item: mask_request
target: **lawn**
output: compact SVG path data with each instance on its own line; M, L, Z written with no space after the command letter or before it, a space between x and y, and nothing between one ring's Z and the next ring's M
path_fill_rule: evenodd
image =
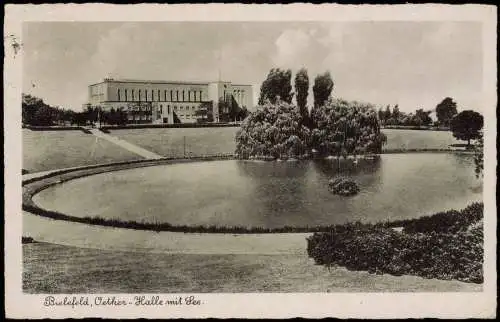
M430 280L409 276L371 275L365 272L355 272L340 268L329 270L322 266L317 265L305 255L206 255L168 254L110 251L80 248L43 243L23 244L23 290L27 293L174 293L245 292L378 292L449 291L453 292L474 291L481 291L481 285L452 281Z
M141 157L109 142L79 131L34 131L23 129L23 169L33 172L85 165L141 159ZM166 157L182 157L186 155L196 156L235 153L235 136L238 128L232 127L222 127L220 128L159 128L111 130L110 134L119 138ZM448 148L450 144L464 143L454 139L451 132L439 131L396 130L384 129L383 131L387 136L387 143L383 150L402 149L441 149Z
M465 143L462 141L458 141L453 137L452 132L446 131L437 131L415 130L384 129L381 131L387 135L387 143L383 148L384 150L399 149L444 149L449 148L451 144Z
M109 142L78 130L58 131L33 131L26 129L22 129L23 141L23 163L22 168L30 172L34 172L94 164L124 161L141 159L141 157Z
M187 155L195 155L193 156L235 153L235 139L236 131L240 128L234 127L222 127L220 128L179 128L175 129L167 128L161 128L110 130L111 134L119 138L166 157L184 157L184 146Z
M233 153L236 147L235 140L235 136L238 128L229 127L227 128L202 128L168 129L163 128L155 129L149 129L133 130L129 129L121 130L112 130L111 134L159 154L171 157L182 157L184 154L184 139L185 143L186 154L198 155L224 153ZM382 130L387 136L387 143L384 147L384 150L400 149L442 149L449 148L450 144L462 143L453 138L451 132L443 131L394 130L388 129Z

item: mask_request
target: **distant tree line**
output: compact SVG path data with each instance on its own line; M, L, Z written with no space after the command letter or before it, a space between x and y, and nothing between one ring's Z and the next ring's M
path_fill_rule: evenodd
M75 112L70 110L51 106L47 104L40 98L27 94L22 93L22 123L28 125L39 126L63 125L71 122L74 118Z
M92 107L88 106L84 111L78 112L68 109L58 107L54 107L47 104L40 98L27 94L22 93L22 122L24 125L39 126L53 126L76 125L82 126L99 122L103 124L114 125L122 125L127 123L127 115L125 111L112 109L108 110L98 107Z
M452 119L457 115L457 103L450 97L446 97L438 104L434 110L429 110L425 111L422 109L418 109L413 113L407 113L400 111L397 104L391 109L390 105L387 105L385 109L381 108L378 111L378 116L382 125L403 126L428 126L432 125L450 128ZM433 121L429 114L435 111L437 120Z
M378 117L382 125L390 125L413 126L428 126L432 125L433 121L430 115L432 112L432 110L428 111L424 111L423 109L417 109L415 113L406 113L399 110L399 106L396 104L391 111L390 105L386 106L385 110L381 108L378 111Z

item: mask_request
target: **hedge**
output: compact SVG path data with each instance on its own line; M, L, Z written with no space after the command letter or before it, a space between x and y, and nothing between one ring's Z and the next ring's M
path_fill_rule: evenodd
M307 239L307 251L317 264L332 266L342 266L352 270L357 270L380 274L386 273L394 275L417 275L425 278L454 279L466 282L483 283L483 229L481 220L483 216L483 204L475 203L459 212L453 211L438 214L428 217L405 221L403 232L399 232L383 224L367 224L355 223L336 227L328 232L314 234Z

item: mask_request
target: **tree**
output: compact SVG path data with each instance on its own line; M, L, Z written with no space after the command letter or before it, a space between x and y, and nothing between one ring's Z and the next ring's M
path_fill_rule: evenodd
M403 116L399 109L399 107L397 103L393 108L392 117L395 121L396 126L398 123L399 125L400 117Z
M468 140L468 146L470 146L470 140L479 138L480 132L483 126L483 116L479 113L471 110L463 111L454 117L451 121L450 128L453 133L454 137L460 140Z
M44 104L37 109L34 116L34 120L32 122L33 125L44 126L48 126L53 125L53 118L54 120L53 114L54 110L49 106Z
M195 113L196 116L198 117L197 120L198 123L213 122L213 101L209 101L211 102L203 102Z
M278 68L272 68L267 76L267 77L261 85L259 101L259 105L264 105L267 99L273 104L277 103L276 102L278 97L285 102L290 104L292 100L293 96L292 90L291 79L292 75L291 70L282 70Z
M339 155L374 153L381 153L382 145L386 142L386 137L380 130L380 124L376 114L375 108L370 104L366 104L355 102L350 102L339 99L335 99L330 101L316 109L314 114L310 115L318 126L312 132L312 147L318 151L321 155Z
M35 119L35 115L37 111L41 106L45 105L43 101L39 98L26 94L22 93L22 123L27 124L31 124L33 123Z
M382 108L379 108L377 115L378 114L379 121L380 119L381 124L384 124L385 122L385 113Z
M249 115L243 122L236 136L236 153L240 158L247 159L251 157L276 158L285 158L298 157L307 153L308 143L310 135L309 129L302 124L302 117L297 108L297 107L278 99L275 104L268 102L262 106L257 106L257 110Z
M314 107L316 108L323 105L330 97L334 87L334 83L329 72L328 71L323 74L318 75L315 79L313 89L314 103Z
M384 121L387 122L390 118L391 120L392 115L391 112L390 105L387 105L386 107Z
M433 111L425 111L422 109L417 109L416 112L415 116L419 121L421 124L422 125L427 126L431 124L432 122L432 120L429 114Z
M301 68L297 73L295 79L295 85L296 99L297 105L306 125L309 126L309 121L308 123L309 115L307 105L307 99L309 87L309 80L306 68Z
M232 107L231 100L227 99L228 98L225 99L221 97L219 100L218 104L219 118L219 122L229 122L232 120L231 117L231 113Z
M443 101L436 106L436 116L440 124L447 126L450 126L450 123L452 119L457 113L457 105L453 100L452 98L448 97L446 97Z
M483 133L484 132L480 131L477 139L477 143L475 144L474 155L474 160L476 177L478 178L483 174L484 166L484 150L483 137Z

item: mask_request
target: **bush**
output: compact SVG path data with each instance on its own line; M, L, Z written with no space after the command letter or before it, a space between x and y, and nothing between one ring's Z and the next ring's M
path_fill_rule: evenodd
M344 196L348 196L357 194L360 190L356 182L352 180L345 178L338 178L334 179L329 180L329 189L332 193Z
M380 130L380 124L374 107L368 104L338 100L330 100L323 105L314 108L311 114L312 122L312 130L303 125L305 122L297 107L279 100L274 105L268 102L262 106L258 106L256 112L252 113L246 118L236 136L236 154L243 158L269 156L273 158L300 158L310 154L311 149L315 149L320 155L343 155L380 153L383 145L386 141L386 137Z
M283 101L278 100L276 104L266 103L265 105L257 107L257 111L250 114L243 122L236 135L236 153L240 159L248 159L251 157L274 159L279 158L291 158L300 157L308 152L310 132L308 128L302 125L303 120L301 115L296 107Z
M403 227L403 231L406 233L427 233L432 232L455 233L468 228L472 224L478 222L483 219L483 203L476 202L459 211L451 210L437 213L433 215L420 217L415 219L394 221L383 225L386 227Z
M395 275L418 275L426 278L455 279L466 282L483 283L483 247L482 204L473 204L460 212L460 216L468 219L457 221L448 219L458 217L452 212L440 213L426 219L412 221L402 233L383 225L379 225L355 223L332 227L329 232L315 233L307 239L307 249L309 256L313 258L317 264L342 266L352 270L360 270L372 273L387 273Z
M357 102L350 102L339 99L327 101L323 106L316 107L312 110L311 115L314 126L312 133L312 147L323 155L360 155L368 153L381 153L382 145L386 143L387 138L380 130L380 125L375 108L369 104L364 104Z

